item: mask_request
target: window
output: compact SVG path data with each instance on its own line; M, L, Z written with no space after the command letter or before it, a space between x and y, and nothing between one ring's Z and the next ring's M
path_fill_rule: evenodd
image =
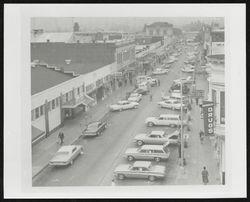
M66 102L68 102L69 98L68 93L66 93Z
M39 108L38 106L35 110L35 119L39 118Z
M60 100L59 96L57 99L56 97L56 107L60 106L59 105L59 98Z
M54 99L51 101L52 105L51 103L52 107L52 110L55 109L55 99Z
M80 87L78 87L77 89L77 93L79 96L80 92Z
M40 106L40 115L41 117L44 113L44 106L42 106L44 105Z
M85 90L85 85L83 83L82 87L82 91L84 94Z
M34 117L34 110L32 110L31 113L31 119L33 122L35 118Z
M225 92L223 91L224 92L220 92L220 122L221 124L225 124Z

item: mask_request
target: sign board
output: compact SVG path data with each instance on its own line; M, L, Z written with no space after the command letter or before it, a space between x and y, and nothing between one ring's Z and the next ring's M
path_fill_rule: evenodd
M214 103L211 101L203 101L202 107L203 111L204 128L205 135L209 136L213 136L214 134Z

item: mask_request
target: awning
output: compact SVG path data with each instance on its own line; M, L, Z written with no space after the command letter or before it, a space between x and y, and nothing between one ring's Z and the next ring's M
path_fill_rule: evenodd
M86 94L84 94L84 95L77 99L75 99L71 100L66 103L62 105L62 108L75 108L82 104L86 106L87 106L91 105L95 103L95 100Z
M44 135L45 135L45 132L32 125L31 127L32 135L32 142Z

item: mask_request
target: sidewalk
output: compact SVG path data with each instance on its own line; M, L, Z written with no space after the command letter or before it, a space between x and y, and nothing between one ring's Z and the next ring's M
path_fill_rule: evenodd
M65 135L65 140L64 138L65 145L71 144L77 140L81 134L82 129L80 128L92 121L98 121L109 112L108 106L112 103L117 101L123 97L125 97L127 91L131 91L134 87L133 85L127 84L127 86L118 89L105 99L101 101L96 105L90 108L88 112L77 115L74 119L70 120L66 120L63 127L61 128ZM47 167L49 161L60 147L60 144L58 144L59 139L58 138L59 129L52 134L47 138L38 143L32 147L32 177L36 176L40 171Z
M192 106L191 117L193 118L190 132L186 132L189 134L188 144L188 148L184 148L184 156L186 160L187 165L183 168L179 167L178 172L175 184L191 185L198 184L196 185L202 184L202 180L201 173L204 165L206 167L209 173L209 181L208 185L213 185L220 184L219 175L219 171L215 157L214 150L209 137L205 137L203 145L200 142L199 133L200 129L204 130L203 127L203 119L200 118L200 110L198 105L194 102ZM208 90L208 83L206 78L201 75L197 75L196 88L199 89L203 89L206 93Z

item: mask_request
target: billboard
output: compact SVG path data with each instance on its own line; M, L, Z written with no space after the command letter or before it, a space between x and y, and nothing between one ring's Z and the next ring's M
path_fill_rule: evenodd
M204 125L204 129L205 135L209 136L213 136L214 134L214 103L211 101L203 101L202 107L203 109L203 115Z

